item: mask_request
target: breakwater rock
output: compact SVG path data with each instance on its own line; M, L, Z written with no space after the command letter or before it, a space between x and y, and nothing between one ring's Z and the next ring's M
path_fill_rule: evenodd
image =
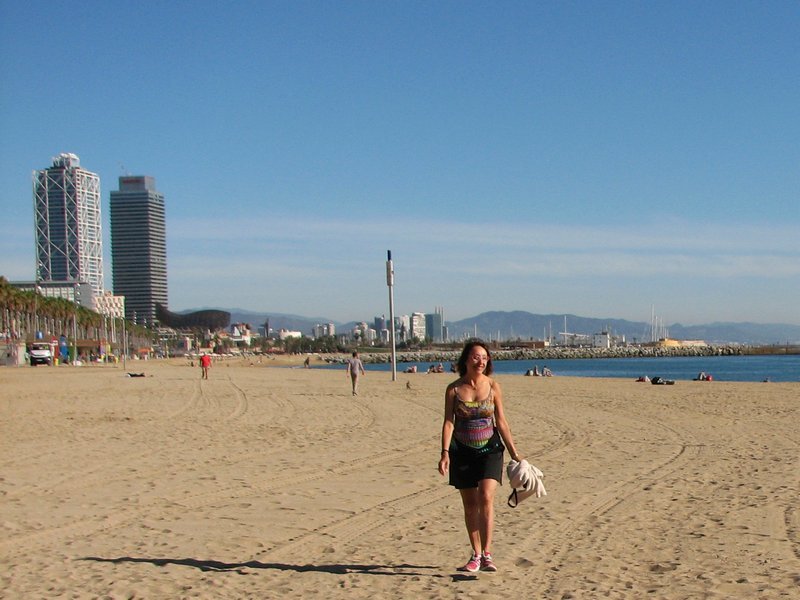
M587 348L554 347L541 349L509 349L492 350L492 357L494 361L509 360L533 360L615 358L728 356L750 354L745 346L718 346L652 347ZM432 351L397 352L397 363L444 363L457 361L461 351ZM391 354L386 352L361 352L360 357L365 364L391 363ZM350 355L344 354L323 356L328 363L343 363Z

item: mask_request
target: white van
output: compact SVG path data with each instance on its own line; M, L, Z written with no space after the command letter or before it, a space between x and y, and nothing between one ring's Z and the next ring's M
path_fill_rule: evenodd
M30 365L35 366L41 364L52 365L53 359L50 343L36 342L32 344L29 355Z

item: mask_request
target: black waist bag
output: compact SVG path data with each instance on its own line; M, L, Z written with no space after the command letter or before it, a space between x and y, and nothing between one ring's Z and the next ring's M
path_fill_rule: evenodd
M495 427L493 434L486 445L480 448L475 448L459 443L454 436L451 443L451 453L456 452L465 457L472 456L480 456L497 453L501 453L506 449L498 431Z

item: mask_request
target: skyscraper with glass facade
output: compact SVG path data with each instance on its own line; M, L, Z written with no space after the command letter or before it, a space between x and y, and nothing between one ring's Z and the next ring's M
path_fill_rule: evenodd
M63 153L53 158L51 167L33 172L33 185L36 253L36 282L70 282L90 284L94 295L99 296L104 292L100 188L100 180L98 175L81 168L79 156L69 153Z
M425 317L426 321L426 332L428 337L434 342L444 342L444 311L443 307L436 307L434 314L426 313Z
M110 193L110 211L113 289L115 294L125 296L125 318L150 326L156 322L156 304L168 307L166 249L165 201L163 195L156 190L155 178L147 176L125 176L119 178L119 189Z

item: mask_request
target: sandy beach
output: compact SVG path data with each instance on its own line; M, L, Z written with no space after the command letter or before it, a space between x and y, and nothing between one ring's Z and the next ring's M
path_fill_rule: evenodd
M0 368L0 597L5 598L629 598L799 598L800 582L800 384L691 382L659 387L626 380L497 376L504 388L507 414L521 452L544 472L548 496L507 508L507 481L496 497L495 573L458 573L469 553L458 493L437 473L444 389L452 374L415 375L368 372L355 398L344 370L276 368L244 361L214 364L207 382L185 360L128 362L127 369L147 376L127 378L122 366Z

